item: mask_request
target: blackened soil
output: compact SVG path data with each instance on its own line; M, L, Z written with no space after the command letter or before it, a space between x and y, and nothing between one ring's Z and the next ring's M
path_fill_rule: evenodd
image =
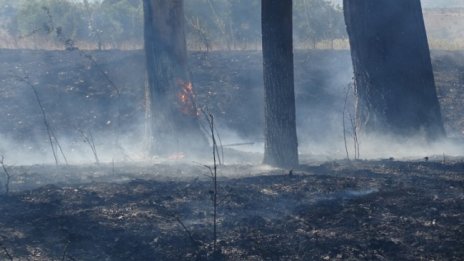
M212 182L205 176L209 172L196 166L153 166L143 174L131 174L128 182L105 182L103 176L126 175L120 168L99 167L101 172L94 182L75 180L76 184L49 185L28 191L19 191L0 197L0 260L8 260L6 252L15 260L462 260L464 255L464 164L459 160L418 162L384 161L332 162L310 166L302 166L290 174L286 171L277 169L254 173L258 168L251 166L219 167L218 244L219 254L213 255L212 196ZM179 179L179 172L190 171L190 176ZM243 177L220 176L234 171ZM16 181L24 177L33 181L31 176L17 174ZM72 171L77 178L81 172L76 166ZM157 173L160 169L165 178L160 178Z

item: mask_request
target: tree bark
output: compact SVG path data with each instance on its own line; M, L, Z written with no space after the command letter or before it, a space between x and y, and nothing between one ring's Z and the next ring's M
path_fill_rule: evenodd
M197 109L193 90L188 71L187 56L184 22L183 0L144 0L144 44L146 57L149 103L151 127L151 141L150 150L151 154L167 155L178 152L183 152L207 148L207 141L199 126Z
M429 50L420 1L419 0L344 0L344 12L351 48L352 60L354 68L356 92L358 99L357 117L359 126L364 132L388 134L406 137L423 134L430 139L434 139L444 136L444 131L440 109L436 91Z
M293 58L292 21L292 0L262 0L262 35L263 63L265 98L265 146L264 163L279 167L286 167L291 168L298 165L298 148L296 126L294 83Z

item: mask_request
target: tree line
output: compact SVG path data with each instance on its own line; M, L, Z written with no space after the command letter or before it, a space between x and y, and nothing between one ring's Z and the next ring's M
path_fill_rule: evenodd
M16 41L25 41L29 38L40 39L51 42L56 41L50 34L50 28L59 26L65 37L82 44L86 43L96 48L106 48L141 47L143 42L143 6L142 1L134 0L108 0L94 1L84 0L80 1L70 0L20 0L16 1L0 0L0 13L2 29L8 35ZM258 49L261 45L260 0L187 0L185 4L185 26L188 48L201 50L224 49ZM343 17L342 9L325 0L294 0L294 36L296 45L307 48L315 48L317 44L325 43L325 47L334 47L334 40L347 38Z

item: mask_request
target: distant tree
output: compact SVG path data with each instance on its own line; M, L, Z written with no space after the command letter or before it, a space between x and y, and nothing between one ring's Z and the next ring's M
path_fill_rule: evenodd
M420 0L344 0L344 6L345 18L350 41L358 101L357 116L359 120L360 127L367 132L376 132L406 136L416 135L422 132L432 139L444 136L444 131L439 103L437 97L428 44L422 13Z
M95 5L92 16L94 27L95 25L94 37L96 32L100 32L100 40L115 47L119 47L123 43L129 43L142 42L143 38L143 6L140 1L118 0L106 0L99 4Z
M292 0L262 0L262 35L264 78L265 100L265 146L264 163L275 166L292 168L298 165L298 144L297 140L294 86L292 24Z
M28 1L22 1L17 12L16 21L11 23L10 31L15 31L18 37L37 36L46 36L55 31L55 25L61 27L61 31L69 38L77 39L87 34L87 32L82 25L85 24L83 18L83 10L81 5L76 5L68 1L58 0L45 0L41 1L35 0L30 0Z
M0 6L0 14L6 14L1 16L6 30L9 34L17 39L26 39L30 37L40 37L51 42L56 41L57 37L50 37L55 35L50 33L57 31L55 27L60 27L60 31L64 37L71 39L76 42L85 42L89 43L94 42L101 46L102 44L109 45L113 47L119 47L123 44L130 43L143 43L143 10L141 2L132 0L93 1L85 0L81 1L67 0L17 0L5 5Z
M204 30L204 35L208 35L212 45L223 47L230 49L236 48L245 49L252 43L260 42L260 2L257 0L191 0L186 2L187 10L186 16L188 21L196 21L196 28L190 26L186 28L196 33L190 36L199 36L198 24L200 24Z
M343 10L338 6L333 7L331 6L327 11L327 28L325 40L329 40L331 43L331 48L334 49L334 40L339 39L346 39L347 35L346 34L346 29L343 16Z
M261 31L260 24L260 16L259 18L260 8L259 1L241 0L236 0L232 1L229 1L230 10L230 14L231 32L236 48L246 49L249 46L247 45L259 42L260 38Z
M295 32L295 38L297 41L302 43L307 42L311 42L312 48L316 48L317 43L324 41L331 41L333 44L333 40L342 38L346 38L346 32L343 20L343 13L340 7L334 5L328 1L320 0L299 0L294 2L295 4L294 22Z
M8 33L17 39L28 35L33 31L35 36L48 37L47 33L43 26L48 24L48 16L41 7L47 7L54 18L56 24L62 26L62 31L67 37L77 42L93 43L100 47L120 48L128 44L134 46L143 43L143 1L137 0L101 0L97 1L87 0L0 0L0 19ZM227 48L249 49L259 43L261 38L260 17L260 0L190 0L185 2L186 30L189 47L196 49ZM310 42L314 45L321 41L329 41L340 38L345 38L345 30L343 22L343 14L339 8L324 0L295 0L294 16L295 42ZM53 37L47 39L53 42Z
M144 12L144 41L150 101L151 117L151 131L152 145L150 150L152 154L169 154L181 151L189 151L206 148L207 141L199 126L197 108L195 103L193 90L187 67L187 51L186 47L183 0L143 0Z
M216 26L216 17L211 13L210 6L208 0L198 0L194 1L185 1L185 14L187 23L186 26L186 30L187 42L190 48L199 49L203 48L209 50L217 43L217 39L221 38L220 32Z

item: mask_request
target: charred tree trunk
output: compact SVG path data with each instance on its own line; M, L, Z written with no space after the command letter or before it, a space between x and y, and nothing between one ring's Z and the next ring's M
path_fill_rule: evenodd
M264 163L280 167L294 167L298 165L298 149L296 127L294 84L293 57L292 22L292 0L262 0L262 40L265 99L265 146Z
M406 137L424 133L429 139L434 139L444 136L444 131L440 109L435 86L429 50L420 1L416 0L344 0L344 12L351 48L358 102L357 114L359 127L366 132L372 132L397 135Z
M151 141L150 150L152 154L168 155L177 152L195 149L206 149L207 141L199 126L197 109L194 94L187 67L187 53L184 24L183 0L144 0L144 42L146 58L149 103L151 127Z

